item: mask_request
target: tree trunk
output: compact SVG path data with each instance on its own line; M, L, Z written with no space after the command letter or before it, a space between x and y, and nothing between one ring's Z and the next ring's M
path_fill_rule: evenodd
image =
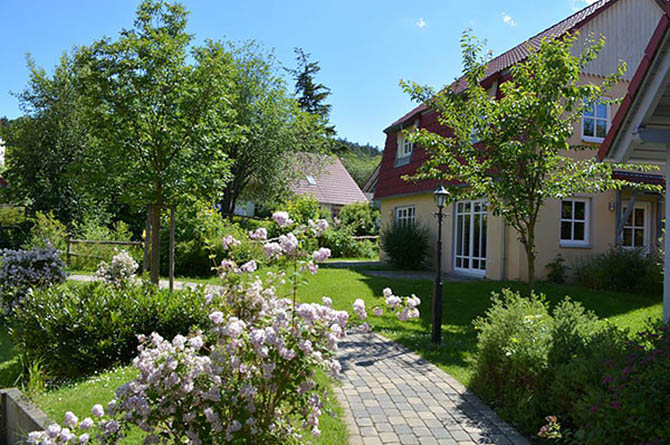
M221 211L222 215L227 216L232 220L232 216L234 212L233 202L234 202L232 189L232 185L228 185L224 190L224 194L223 201L221 205Z
M160 278L160 225L161 205L157 203L152 206L152 220L151 243L151 282L158 286Z
M169 258L169 289L172 293L174 289L175 249L175 208L173 205L170 209L170 221Z
M535 224L534 222L528 225L528 233L527 238L528 242L526 246L527 259L528 265L528 290L529 296L535 289L536 282L535 273L535 261L536 257L535 246L535 236L534 232L535 228Z

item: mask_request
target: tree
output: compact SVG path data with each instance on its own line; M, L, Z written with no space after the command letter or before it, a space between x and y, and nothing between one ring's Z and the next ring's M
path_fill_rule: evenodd
M81 183L82 164L87 146L90 142L81 96L77 90L79 72L71 56L63 55L51 75L41 68L28 55L27 64L30 74L28 86L16 96L25 115L12 121L3 123L7 146L7 170L5 174L12 186L6 190L13 202L28 202L34 211L53 211L57 219L69 225L80 219L94 201L84 190Z
M579 56L572 55L571 48L577 36L543 40L539 49L530 48L529 58L511 67L511 80L500 84L501 98L493 98L480 83L486 72L488 60L480 56L483 46L466 31L461 41L467 90L460 92L449 86L435 95L429 88L403 82L403 86L414 98L425 102L438 113L439 124L451 130L446 137L422 129L413 136L414 141L428 152L429 158L413 179L440 179L451 185L451 193L458 199L472 199L487 196L494 215L501 215L506 223L516 230L527 254L529 289L535 287L535 229L540 211L546 199L559 199L579 193L600 192L606 189L637 185L612 178L613 165L599 162L594 156L579 161L573 158L575 152L593 148L581 146L569 146L567 141L574 131L574 125L592 103L597 103L624 73L625 65L621 65L615 73L607 77L598 85L580 83L580 74L588 63L596 59L605 42L604 38L588 44Z
M187 63L189 45L193 37L186 32L187 13L181 5L159 0L145 0L138 7L134 27L128 30L122 30L117 41L103 39L80 51L78 61L85 73L82 80L97 139L95 158L104 170L103 178L117 178L123 186L124 198L138 207L150 206L151 212L151 280L158 283L160 259L160 217L162 208L172 205L182 193L213 194L226 178L224 161L209 139L212 129L207 115L209 108L225 99L212 93L219 92L219 88L209 88L219 80L215 75L208 76L208 66L192 66Z
M320 116L326 126L326 132L327 136L331 136L335 135L335 126L327 126L332 105L323 102L331 95L330 89L320 83L316 83L315 76L321 69L318 61L313 62L309 61L310 55L300 48L295 48L297 63L297 68L293 69L286 69L293 77L295 81L295 95L297 98L300 109L308 113L315 115Z
M298 172L304 169L302 158L298 153L321 151L325 144L324 129L319 117L300 110L295 100L289 96L284 82L277 74L277 63L271 54L267 54L253 42L237 46L215 42L209 42L196 53L203 60L208 60L220 78L219 87L228 100L210 108L209 113L213 127L229 128L230 132L213 137L212 141L219 153L229 160L230 179L222 188L222 212L232 217L237 201L241 198L264 202L273 201L287 194L289 187L297 178Z
M346 139L337 138L332 141L332 152L338 156L349 173L359 186L363 187L381 160L382 154L377 147L372 146L369 144L362 145L357 143L351 142Z

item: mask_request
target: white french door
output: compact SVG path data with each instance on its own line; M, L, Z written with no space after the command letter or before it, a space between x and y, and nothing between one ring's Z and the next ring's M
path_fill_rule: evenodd
M456 271L480 275L484 276L486 269L487 220L487 206L485 200L476 200L472 201L460 201L455 204L455 226L454 267Z

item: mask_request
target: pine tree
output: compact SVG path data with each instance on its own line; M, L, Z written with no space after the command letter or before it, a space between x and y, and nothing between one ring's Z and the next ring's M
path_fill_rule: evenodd
M321 69L318 61L310 61L310 54L306 53L300 48L295 48L297 62L297 68L285 70L291 74L295 81L295 95L301 110L321 117L324 122L328 123L330 113L332 106L324 102L331 93L329 88L322 84L315 82L315 76ZM326 125L326 134L332 137L335 133L335 127Z

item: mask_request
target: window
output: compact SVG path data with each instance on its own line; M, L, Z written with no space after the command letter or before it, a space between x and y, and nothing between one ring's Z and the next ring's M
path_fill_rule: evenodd
M413 150L415 144L405 135L407 134L416 131L417 125L416 123L411 126L407 128L403 131L402 130L398 133L397 138L397 151L395 163L395 167L409 164Z
M609 105L600 102L589 104L585 103L586 107L584 111L582 122L582 140L589 142L602 142L606 135L609 123Z
M407 207L402 207L396 208L395 213L395 222L400 225L413 225L415 221L415 206L409 206Z
M311 185L315 185L317 184L315 178L313 176L309 175L307 175L306 178L309 184Z
M589 246L589 207L590 201L587 199L567 199L561 201L560 230L560 244L566 246Z
M623 246L631 248L644 248L647 244L647 207L644 205L636 205L624 225L623 236ZM625 215L626 211L626 207L623 207L623 214Z

